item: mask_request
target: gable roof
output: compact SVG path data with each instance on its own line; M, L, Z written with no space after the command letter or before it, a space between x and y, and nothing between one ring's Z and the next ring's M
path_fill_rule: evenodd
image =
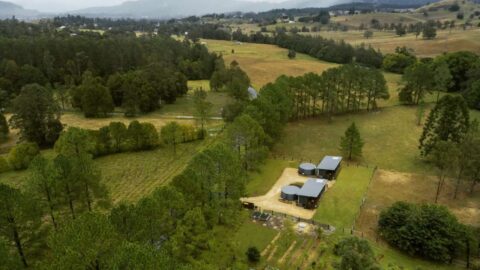
M318 166L319 171L320 170L324 170L333 171L337 169L340 164L342 160L342 157L336 156L326 156L321 162Z
M327 183L327 180L321 179L308 179L298 193L298 196L310 197L315 198L319 196L322 191L323 191Z

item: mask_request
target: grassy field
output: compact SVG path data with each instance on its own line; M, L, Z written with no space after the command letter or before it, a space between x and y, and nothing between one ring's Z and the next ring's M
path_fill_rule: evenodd
M425 40L420 37L416 38L415 34L409 34L402 37L397 36L394 32L382 31L374 31L373 38L367 39L363 36L364 31L350 31L346 32L338 31L327 31L305 34L316 36L320 36L336 40L344 40L354 45L358 45L362 44L370 45L374 48L379 50L384 53L393 53L397 47L405 46L414 50L415 54L421 57L432 57L446 52L461 51L465 50L480 53L480 28L464 30L457 29L451 32L448 30L441 30L437 32L437 37L432 40Z
M398 201L406 201L414 203L434 203L438 181L437 177L428 175L420 174L402 173L383 170L379 170L376 174L367 195L367 199L357 223L358 229L369 235L373 240L376 236L376 230L379 213L387 207ZM480 189L473 194L468 194L469 186L466 182L459 190L457 199L453 200L455 187L454 180L448 180L441 192L438 203L446 206L457 216L462 223L471 225L476 227L480 226ZM395 192L390 191L395 190Z
M352 165L344 164L341 172L336 182L333 187L326 191L325 195L321 199L319 203L319 207L315 213L314 220L322 223L331 225L340 230L351 228L354 224L355 218L360 211L359 207L361 203L362 198L367 190L368 185L372 176L373 168L359 167Z
M289 161L283 160L269 159L259 168L259 172L253 172L249 174L249 180L246 187L246 192L247 197L251 197L260 196L266 194L272 187L279 178L283 172L285 168L290 167L296 168L299 162L295 161Z
M273 45L256 44L246 43L238 44L228 41L205 40L207 46L211 52L221 53L228 64L234 60L238 62L243 70L244 69L249 76L254 87L259 88L270 82L275 81L280 75L297 76L310 72L320 73L329 68L337 66L336 64L321 61L303 54L297 54L296 59L292 60L287 57L288 51Z
M113 203L117 203L123 201L134 202L149 194L158 187L168 183L173 177L182 172L184 168L192 157L192 153L198 152L210 142L208 141L178 145L177 154L174 156L172 148L160 148L156 150L132 153L123 153L99 158L95 160L95 164L101 171L103 177L103 181L108 189ZM0 174L0 182L6 183L18 187L23 187L29 174L28 170L20 172L12 172ZM49 150L44 155L51 158L55 155L53 151Z
M339 148L340 140L347 128L352 122L356 123L365 142L363 150L363 157L360 161L371 166L376 166L387 169L402 171L424 172L426 168L419 158L418 153L418 142L423 128L416 125L416 107L394 106L375 112L337 116L330 122L324 118L299 121L288 124L283 136L273 149L273 155L301 160L318 162L324 155L342 155Z

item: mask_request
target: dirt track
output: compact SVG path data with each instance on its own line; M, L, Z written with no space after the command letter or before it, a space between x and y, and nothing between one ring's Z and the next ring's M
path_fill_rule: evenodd
M280 201L280 195L282 187L295 183L305 183L309 178L298 175L297 169L291 168L286 168L283 172L281 176L275 184L270 190L267 194L258 197L242 198L242 201L253 203L257 206L262 210L269 210L273 211L287 214L292 216L299 217L305 219L312 219L316 210L308 210L297 206L293 203L287 203Z

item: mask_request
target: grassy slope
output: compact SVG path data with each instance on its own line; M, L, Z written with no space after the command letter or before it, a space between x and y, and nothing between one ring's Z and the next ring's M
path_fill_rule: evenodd
M280 75L297 76L310 72L320 73L327 69L338 65L330 63L319 61L313 58L303 54L297 54L296 59L292 60L288 59L288 51L273 45L255 44L249 44L247 43L239 45L229 41L206 40L206 45L210 51L222 54L227 64L235 60L240 64L241 68L245 70L249 76L254 87L259 88L270 82L275 81ZM231 53L234 49L234 54Z

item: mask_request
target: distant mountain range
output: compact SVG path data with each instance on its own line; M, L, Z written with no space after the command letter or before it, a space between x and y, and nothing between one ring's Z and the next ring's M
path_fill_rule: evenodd
M392 5L419 7L428 3L440 1L438 0L333 0L287 0L281 3L261 2L249 2L237 0L225 1L227 0L206 0L202 1L194 0L136 0L125 2L119 5L107 7L93 7L75 11L66 12L63 14L74 14L83 15L91 17L112 17L151 18L159 18L163 19L207 14L212 13L225 13L238 11L247 12L256 12L282 8L328 7L332 5L356 2L369 3L381 5L383 4ZM6 2L0 0L0 18L5 18L15 16L18 18L31 18L49 15L33 10L27 10L18 5Z
M40 15L40 12L33 10L24 9L24 8L18 5L9 2L1 1L0 2L0 18L10 18L13 16L24 19L32 18L36 17Z

